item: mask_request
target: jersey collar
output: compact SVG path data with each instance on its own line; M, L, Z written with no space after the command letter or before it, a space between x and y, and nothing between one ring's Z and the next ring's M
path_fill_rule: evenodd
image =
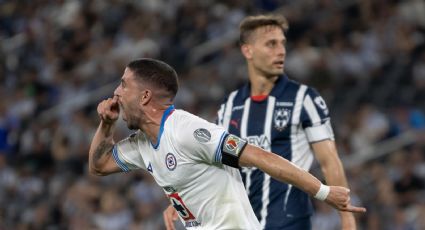
M160 129L157 138L157 142L154 146L151 141L151 144L154 149L157 149L160 143L160 141L164 128L164 126L165 122L170 115L175 111L175 109L174 105L170 105L164 112L162 117L160 125Z
M273 88L269 95L276 96L281 94L286 87L287 84L289 80L287 76L285 74L278 77L280 78L277 79ZM245 100L246 98L250 97L251 87L251 83L248 83L244 85L241 91L242 98Z

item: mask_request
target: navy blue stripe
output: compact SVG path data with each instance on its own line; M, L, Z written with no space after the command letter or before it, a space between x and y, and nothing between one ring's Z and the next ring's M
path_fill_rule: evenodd
M215 152L215 162L221 162L222 156L222 147L224 140L225 135L226 137L227 132L223 132L223 133L220 139L219 144Z
M126 172L130 171L128 167L122 162L118 156L117 150L117 146L115 144L112 151L112 153L113 157L118 166L120 167L122 171Z

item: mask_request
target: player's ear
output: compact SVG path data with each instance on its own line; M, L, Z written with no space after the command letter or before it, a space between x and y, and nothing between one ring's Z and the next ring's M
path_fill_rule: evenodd
M246 59L251 59L252 57L252 47L248 44L242 44L240 48L242 53Z
M146 105L152 98L152 91L148 89L144 90L143 90L141 99L140 100L141 105Z

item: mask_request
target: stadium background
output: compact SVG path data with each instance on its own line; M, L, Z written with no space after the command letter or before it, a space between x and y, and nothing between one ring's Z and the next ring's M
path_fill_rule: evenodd
M96 104L103 98L110 96L127 62L138 57L150 57L162 59L176 68L180 76L181 86L175 105L214 122L216 109L225 94L247 80L245 63L237 48L238 24L245 15L268 12L282 12L289 20L286 70L290 77L316 87L324 97L331 111L339 151L344 162L355 203L369 208L367 214L359 216L359 229L425 229L425 102L425 2L420 0L297 0L255 0L251 1L235 0L142 0L81 1L63 0L0 0L0 229L162 229L162 211L168 203L163 194L149 175L139 172L101 177L90 176L87 172L87 157L89 144L97 126ZM332 230L338 228L338 214L327 206L316 202L316 214L313 220L314 229ZM122 138L129 133L120 121L117 136ZM312 171L320 177L317 165Z

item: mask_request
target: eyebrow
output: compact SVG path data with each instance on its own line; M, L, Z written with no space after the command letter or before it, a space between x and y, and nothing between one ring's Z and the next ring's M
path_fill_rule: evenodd
M281 40L280 39L272 38L265 41L267 43L272 42L276 42L274 41L278 42L282 42L286 43L287 41L287 39L285 38Z

